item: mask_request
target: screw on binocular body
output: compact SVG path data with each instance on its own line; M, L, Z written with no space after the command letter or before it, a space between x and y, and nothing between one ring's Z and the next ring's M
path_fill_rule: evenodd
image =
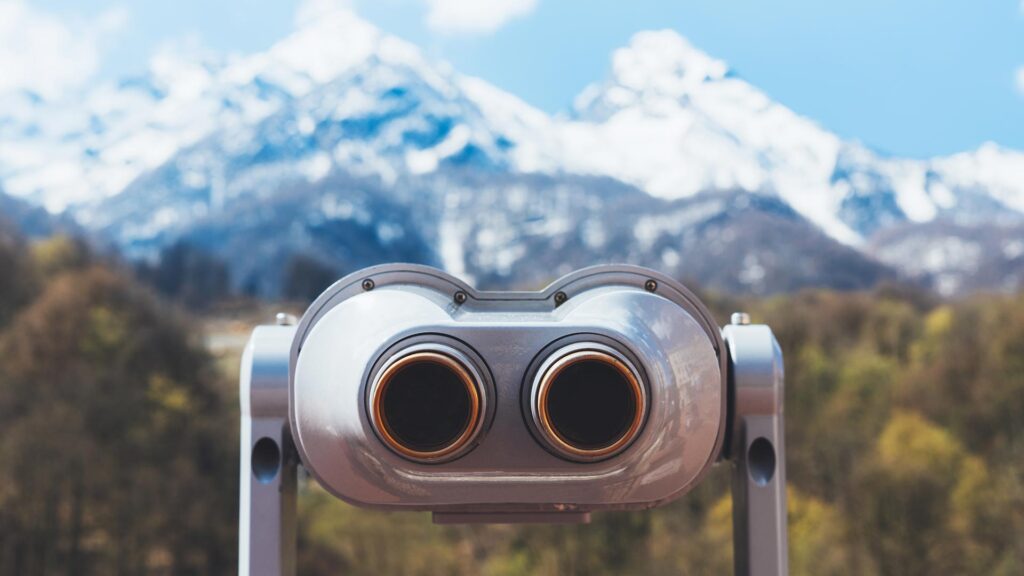
M374 289L375 285L374 281L371 279L364 279L361 285L364 291L370 291Z
M730 322L733 325L748 325L751 323L750 314L743 312L736 312L731 315Z
M464 291L457 291L453 297L454 303L460 305L465 303L468 297Z
M656 281L652 279L650 279L645 282L644 287L648 292L656 292L658 285Z
M275 317L275 324L278 326L293 326L297 324L298 320L296 316L288 313L282 312L278 312Z
M568 298L567 294L562 291L558 291L554 296L554 300L556 307L566 302Z

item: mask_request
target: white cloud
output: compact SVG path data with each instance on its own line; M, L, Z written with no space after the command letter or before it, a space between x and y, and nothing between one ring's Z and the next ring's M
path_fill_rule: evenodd
M538 0L425 0L428 6L427 23L430 27L441 32L484 33L492 32L514 18L525 16L535 10Z
M1021 67L1016 70L1016 87L1020 95L1024 97L1024 66Z
M94 19L66 19L30 6L23 0L0 0L0 72L0 93L15 90L25 89L33 91L46 98L58 97L67 90L81 85L92 77L98 67L103 43L109 35L123 28L127 21L127 13L123 8L106 11Z

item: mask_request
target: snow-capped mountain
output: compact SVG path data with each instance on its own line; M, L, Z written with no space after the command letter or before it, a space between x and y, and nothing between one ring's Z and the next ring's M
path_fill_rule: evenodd
M924 161L882 157L856 142L847 142L778 103L731 72L726 64L697 50L672 31L638 33L629 45L613 53L611 78L586 89L576 101L576 122L566 123L561 144L563 165L575 172L607 174L633 184L659 197L679 198L714 189L740 189L751 192L776 195L837 240L859 246L876 231L896 221L925 222L944 216L979 220L997 217L1002 211L1024 214L1024 154L987 144L977 151Z
M412 46L386 35L348 11L337 11L279 42L266 52L242 57L211 54L195 46L169 47L154 56L147 76L128 79L118 84L101 84L81 94L68 94L62 99L48 103L30 92L5 96L0 124L0 180L9 194L30 198L55 211L90 203L119 194L137 177L170 161L175 154L212 134L244 130L379 53L416 52Z
M1020 256L1009 248L985 267L988 280L979 283L962 257L1011 240L1024 222L1024 154L987 144L975 151L929 160L893 159L841 138L778 103L672 31L642 32L613 54L609 77L584 89L570 114L552 117L500 89L426 58L415 46L380 31L347 11L322 16L260 54L226 57L193 50L159 53L148 76L50 102L31 94L7 95L0 106L0 183L7 192L57 210L67 209L83 226L114 241L133 257L153 258L175 241L199 245L230 262L235 282L263 293L279 293L281 261L303 253L335 272L385 259L428 261L488 283L540 283L561 268L608 260L637 261L733 291L768 292L818 284L856 288L899 274L929 282L947 294L983 288L1016 289L1024 280ZM938 246L937 237L969 249L936 253L924 267L918 257L921 245Z

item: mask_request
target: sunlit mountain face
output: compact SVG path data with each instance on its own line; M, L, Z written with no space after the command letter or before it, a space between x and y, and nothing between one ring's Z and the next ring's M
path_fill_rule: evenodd
M495 87L426 58L414 45L383 33L349 12L337 12L299 30L264 52L243 57L169 51L156 55L147 76L99 86L54 102L29 93L6 95L0 105L0 186L7 193L73 219L96 238L114 243L130 258L154 260L169 245L185 242L226 262L234 285L270 297L281 295L282 272L293 258L313 259L335 275L376 262L403 260L435 264L485 286L536 286L574 267L622 260L652 266L712 288L744 293L769 293L816 285L856 290L890 278L917 281L950 295L979 290L1017 290L1024 282L1024 154L991 144L953 156L921 160L888 157L840 137L781 105L672 31L641 32L612 55L609 76L583 90L571 111L553 117Z

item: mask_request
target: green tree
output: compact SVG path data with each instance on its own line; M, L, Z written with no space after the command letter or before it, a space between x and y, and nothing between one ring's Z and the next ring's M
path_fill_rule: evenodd
M38 276L27 253L23 241L0 218L0 329L4 326L18 310L29 303L38 289Z
M472 570L461 569L458 554L459 547L448 538L445 530L432 524L429 514L397 513L384 513L357 509L344 504L319 488L311 487L300 498L299 574L318 575L343 574L355 576L373 576L385 574L399 576L425 576L455 574L474 574Z
M224 298L230 293L229 272L225 263L214 255L186 242L180 241L162 250L156 264L141 264L136 267L137 274L143 281L151 285L162 295L174 301L195 309L206 309Z
M181 321L128 279L99 267L58 276L32 305L16 318L0 340L0 460L0 574L209 574L229 571L233 563L235 461L228 409L216 390L216 379L207 356Z
M988 298L971 301L955 307L939 307L927 317L924 335L914 346L914 372L903 388L903 404L916 406L930 418L949 428L973 450L997 458L1024 462L1024 371L1024 295L1011 298Z
M895 412L878 439L863 471L856 494L860 514L853 519L859 526L859 534L877 564L879 573L904 575L931 574L990 574L1008 566L1020 566L1013 557L1011 542L1020 535L1006 534L992 538L984 526L992 522L1004 529L1012 526L1006 493L1000 491L984 461L966 451L963 445L947 431L910 412Z
M58 235L35 242L30 249L33 263L40 276L45 280L51 280L58 275L72 271L84 269L95 263L94 255L84 240L64 235Z

